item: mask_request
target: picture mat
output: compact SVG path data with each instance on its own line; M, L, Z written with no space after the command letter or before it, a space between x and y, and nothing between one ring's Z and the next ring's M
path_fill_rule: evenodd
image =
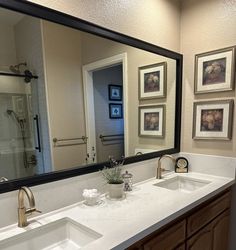
M140 70L140 88L141 98L146 98L148 97L152 98L156 96L163 96L164 94L164 66L162 65L151 68L143 69ZM146 92L145 94L144 89L144 76L146 73L150 73L155 72L158 71L160 72L159 83L160 88L159 91Z
M213 104L197 105L196 110L196 119L195 132L196 130L195 136L198 137L220 137L218 138L224 137L226 138L228 134L228 130L229 114L229 104L227 103L223 104ZM206 110L213 109L223 109L223 122L222 120L223 127L222 131L200 131L201 125L201 111L208 109Z
M196 87L197 91L206 91L230 89L231 85L231 77L232 67L231 69L232 63L232 51L226 51L228 52L223 52L212 55L205 56L201 57L198 57L197 64L198 71L197 72L197 85ZM206 85L202 85L203 66L203 62L220 59L222 58L226 58L226 67L225 78L225 82Z
M144 108L142 109L141 107L140 112L140 135L160 136L163 136L163 108ZM150 131L144 130L144 114L147 113L153 113L159 112L159 131L152 130Z

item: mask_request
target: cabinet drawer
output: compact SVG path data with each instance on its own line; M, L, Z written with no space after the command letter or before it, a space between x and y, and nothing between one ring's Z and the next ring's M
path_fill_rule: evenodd
M230 192L227 192L222 196L211 202L205 206L201 208L196 212L188 217L187 220L187 237L191 236L194 233L209 222L226 209L230 207Z
M168 250L179 249L177 246L183 242L184 242L185 238L186 226L186 221L184 220L172 226L168 229L162 233L155 236L144 244L143 247L144 250Z

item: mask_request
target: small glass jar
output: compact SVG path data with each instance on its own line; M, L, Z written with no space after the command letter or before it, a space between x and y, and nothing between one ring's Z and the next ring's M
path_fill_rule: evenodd
M133 176L130 172L129 174L127 170L123 175L122 173L122 177L124 182L124 191L132 191L132 178Z

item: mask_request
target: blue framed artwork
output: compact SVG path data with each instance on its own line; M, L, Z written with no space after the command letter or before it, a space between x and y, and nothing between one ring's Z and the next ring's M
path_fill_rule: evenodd
M109 115L110 119L119 119L123 118L122 104L110 103L109 106Z
M109 100L116 101L121 101L122 99L122 86L120 85L110 85L112 84L108 85L109 89L108 88L109 92Z

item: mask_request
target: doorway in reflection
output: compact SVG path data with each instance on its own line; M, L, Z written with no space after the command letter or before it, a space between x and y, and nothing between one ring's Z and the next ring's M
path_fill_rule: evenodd
M119 159L124 155L124 123L123 112L122 93L123 79L122 68L122 64L117 65L113 66L103 69L97 70L93 72L93 87L94 101L95 123L96 148L97 156L97 162L103 162L108 160L109 156L113 156L114 158Z

